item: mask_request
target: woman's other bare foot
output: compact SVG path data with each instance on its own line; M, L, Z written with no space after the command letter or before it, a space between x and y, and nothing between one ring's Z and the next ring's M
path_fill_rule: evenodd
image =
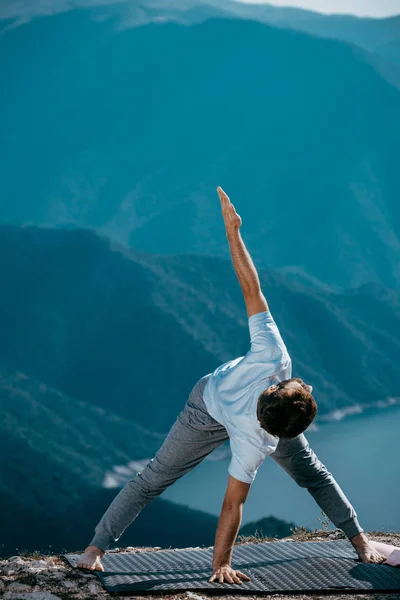
M386 557L379 552L374 547L369 541L367 537L363 532L354 537L350 540L352 544L356 550L361 561L365 563L369 563L380 564L386 561Z
M85 550L85 552L78 562L76 567L85 568L91 570L105 571L101 562L101 558L104 554L104 551L99 548L95 546L88 546Z

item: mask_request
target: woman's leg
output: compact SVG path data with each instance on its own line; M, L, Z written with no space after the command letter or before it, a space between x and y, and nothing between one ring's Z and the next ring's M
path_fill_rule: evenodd
M126 483L112 502L98 524L95 528L95 534L90 544L105 551L112 543L118 540L124 531L138 515L145 505L157 497L169 486L196 466L210 453L228 439L226 429L209 415L203 402L202 395L207 378L202 378L193 388L183 409L180 413L162 445L154 457L140 473Z
M357 520L357 515L353 507L332 475L320 461L310 447L306 437L302 434L291 440L280 439L276 450L271 456L300 486L306 488L320 507L337 528L342 529L349 539L363 531Z

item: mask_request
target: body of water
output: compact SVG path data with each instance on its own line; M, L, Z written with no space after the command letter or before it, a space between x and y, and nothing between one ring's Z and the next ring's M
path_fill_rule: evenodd
M396 407L350 418L343 421L321 425L319 430L307 432L306 437L317 456L334 476L355 508L362 527L367 531L379 530L400 531L400 407ZM267 457L259 469L243 511L243 524L271 515L312 529L320 526L321 511L307 490L301 488L271 459ZM229 460L204 461L191 472L184 476L164 492L163 498L217 515L219 514L227 483Z

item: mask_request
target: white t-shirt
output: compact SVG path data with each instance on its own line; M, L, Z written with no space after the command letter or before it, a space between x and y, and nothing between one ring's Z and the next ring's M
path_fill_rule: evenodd
M228 470L234 478L247 483L253 483L258 468L266 456L274 452L280 439L262 429L257 418L257 405L259 396L264 390L280 381L291 378L292 366L291 360L273 317L268 310L251 316L248 321L250 333L251 347L245 356L228 362L217 368L210 376L205 387L203 396L206 407L211 416L225 427L229 435L232 457Z

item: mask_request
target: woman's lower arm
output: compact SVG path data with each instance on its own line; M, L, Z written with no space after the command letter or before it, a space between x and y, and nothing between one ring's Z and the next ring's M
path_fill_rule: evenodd
M223 565L230 565L234 543L236 539L240 526L242 518L242 504L231 504L223 505L217 528L214 547L213 568L218 568Z
M237 229L227 229L227 238L228 238L233 265L243 292L244 293L257 292L260 288L260 284L258 274L250 255L244 243L239 230Z

